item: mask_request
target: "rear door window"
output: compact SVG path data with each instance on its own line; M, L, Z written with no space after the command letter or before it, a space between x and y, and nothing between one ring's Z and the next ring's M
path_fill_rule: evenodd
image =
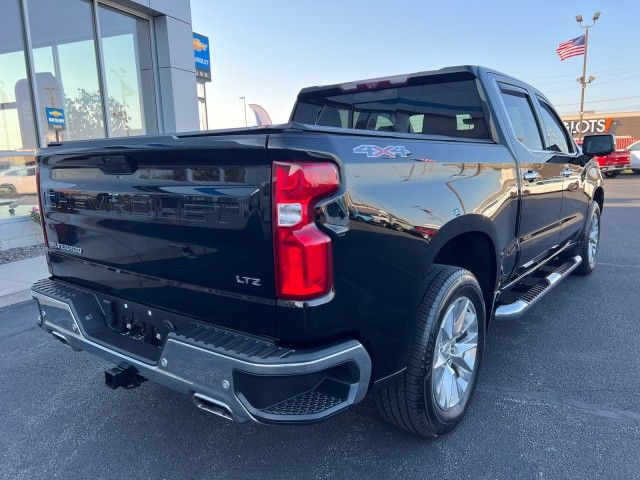
M530 97L526 92L518 88L507 85L500 85L501 94L506 108L507 114L513 128L513 132L518 141L531 150L542 150L543 146L539 127L534 112Z

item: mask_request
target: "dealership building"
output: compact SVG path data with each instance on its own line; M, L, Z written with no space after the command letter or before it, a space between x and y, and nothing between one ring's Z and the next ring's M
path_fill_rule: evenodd
M0 221L27 213L35 203L34 150L54 141L104 138L198 130L207 128L205 82L211 80L208 37L192 33L190 0L3 0L0 9Z
M584 135L609 133L615 135L617 149L626 149L633 143L640 141L640 111L628 111L624 112L585 113L581 121L578 115L566 115L561 117L570 133L577 139Z

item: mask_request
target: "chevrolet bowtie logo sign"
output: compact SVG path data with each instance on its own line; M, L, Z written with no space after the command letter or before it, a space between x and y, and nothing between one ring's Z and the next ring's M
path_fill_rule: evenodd
M65 114L64 109L58 108L49 107L45 107L45 110L47 121L49 128L57 130L61 130L65 129Z
M206 51L208 47L208 45L203 42L199 39L194 37L193 42L193 46L194 50L199 52L202 51Z
M193 46L195 65L198 78L203 78L206 80L210 80L211 76L210 53L209 45L210 46L209 38L194 32L193 35Z

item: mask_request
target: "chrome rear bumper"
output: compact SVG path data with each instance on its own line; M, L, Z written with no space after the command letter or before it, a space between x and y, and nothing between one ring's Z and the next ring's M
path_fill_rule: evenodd
M268 423L302 423L322 420L362 400L368 391L372 361L362 345L354 339L312 350L296 350L280 347L263 340L203 324L197 327L197 335L167 334L158 361L150 361L137 355L128 353L91 337L91 324L105 321L100 306L92 292L59 281L46 279L36 283L32 289L33 298L38 302L40 313L38 321L41 327L74 349L87 351L116 364L134 367L141 376L192 397L199 408L235 421L253 420Z

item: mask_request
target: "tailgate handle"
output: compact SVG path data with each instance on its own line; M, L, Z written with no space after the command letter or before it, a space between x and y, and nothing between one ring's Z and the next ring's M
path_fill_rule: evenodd
M101 157L100 170L107 174L129 174L135 172L137 169L137 162L133 159L127 157L123 155L114 155L110 156Z

